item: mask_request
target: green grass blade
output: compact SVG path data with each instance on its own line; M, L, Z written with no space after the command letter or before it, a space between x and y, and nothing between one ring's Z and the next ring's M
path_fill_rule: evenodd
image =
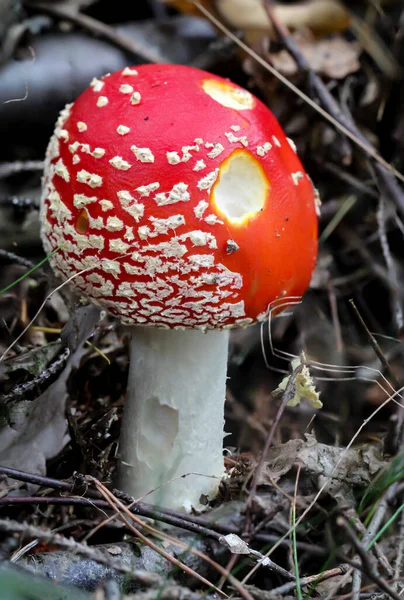
M299 568L298 563L297 547L296 540L296 505L293 501L291 512L292 520L292 536L293 556L293 560L295 572L296 584L296 588L297 596L298 600L303 600L302 589L301 589Z
M61 247L62 246L59 246L47 256L21 276L13 282L1 290L0 291L0 295L6 292L22 281L27 277L33 272L39 268L53 256Z
M404 504L402 504L396 511L392 516L384 525L381 530L380 530L366 547L366 551L370 550L378 540L388 528L396 519L402 511L404 508Z

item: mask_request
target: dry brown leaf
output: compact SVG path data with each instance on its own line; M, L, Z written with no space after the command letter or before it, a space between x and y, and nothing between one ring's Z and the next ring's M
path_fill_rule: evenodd
M273 482L277 482L280 478L291 470L295 464L300 451L304 449L305 443L302 439L293 439L284 444L270 448L258 481L258 485L267 485Z
M302 54L309 64L312 70L331 79L341 79L352 73L358 71L360 67L359 56L362 50L357 42L349 42L340 36L325 40L305 39L295 34L294 39ZM270 54L271 61L275 68L288 77L297 73L298 68L294 60L285 49L280 52Z
M327 479L327 492L335 497L346 494L348 490L367 487L372 481L374 477L386 464L379 456L378 450L373 446L368 446L358 449L329 446L318 442L314 435L306 434L306 441L295 439L276 447L270 448L259 479L259 485L267 485L277 481L295 466L300 465L307 474L317 479L320 487Z

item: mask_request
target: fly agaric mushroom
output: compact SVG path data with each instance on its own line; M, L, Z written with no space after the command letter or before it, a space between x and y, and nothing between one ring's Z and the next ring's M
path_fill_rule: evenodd
M302 295L308 286L316 258L317 244L316 194L290 142L268 108L247 91L225 79L197 69L173 65L146 65L123 70L92 81L90 88L62 111L47 151L42 208L42 238L47 254L59 249L49 260L57 276L71 279L75 289L132 327L129 378L120 445L119 484L127 492L137 497L165 483L148 498L156 503L185 511L201 508L203 497L213 498L224 470L222 451L227 354L229 330L265 320L270 304L278 298Z

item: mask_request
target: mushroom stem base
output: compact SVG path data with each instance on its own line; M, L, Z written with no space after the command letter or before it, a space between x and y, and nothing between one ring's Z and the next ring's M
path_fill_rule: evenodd
M127 396L122 423L119 469L119 486L127 493L139 497L153 490L145 499L149 502L169 508L186 511L203 508L204 497L214 498L224 472L223 453L223 432L229 331L210 331L206 333L190 330L181 331L134 327L132 331L131 354Z

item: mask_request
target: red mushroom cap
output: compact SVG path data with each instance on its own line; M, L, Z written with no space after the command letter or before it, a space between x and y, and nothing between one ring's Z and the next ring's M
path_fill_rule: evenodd
M308 286L315 263L317 248L316 193L291 144L268 108L247 91L229 81L198 69L173 65L146 65L123 70L93 81L90 88L62 112L47 152L42 210L42 237L47 253L60 247L51 260L54 271L63 278L74 277L71 284L125 322L170 327L224 328L249 324L265 318L270 304L277 298L302 295Z

